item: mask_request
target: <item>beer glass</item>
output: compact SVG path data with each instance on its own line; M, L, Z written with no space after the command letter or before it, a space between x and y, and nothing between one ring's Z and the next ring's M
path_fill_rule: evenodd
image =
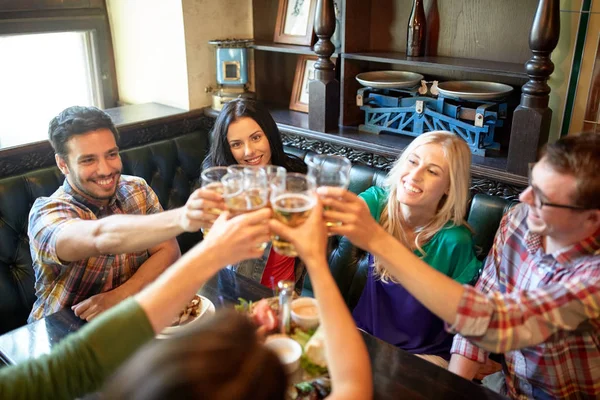
M306 162L308 167L308 175L313 176L315 179L317 187L326 186L339 187L344 189L348 189L350 178L350 170L352 165L349 159L342 156L330 155L315 155L307 158ZM341 225L341 222L328 221L327 226Z
M266 182L265 173L263 170L254 169L253 171L240 173L241 172L228 173L223 177L221 181L223 185L223 197L229 212L233 216L257 210L266 206L268 201L268 186ZM263 250L267 247L266 241L258 247Z
M200 183L203 188L209 190L214 191L222 195L223 193L223 185L221 182L222 177L226 175L228 171L227 167L219 166L214 167L210 167L202 171L200 179ZM215 215L219 215L222 210L217 208L212 208L207 210L207 212ZM213 223L207 223L207 226L201 228L204 235L207 235Z
M274 190L280 190L284 187L285 183L285 179L287 171L284 167L272 165L268 165L263 167L266 173L269 191L269 202L268 206L271 207L270 198L270 193L274 185Z
M304 223L308 218L316 203L314 192L316 185L314 177L307 175L296 173L287 173L281 185L271 185L271 205L276 219L291 227L295 227ZM276 235L272 235L273 249L278 253L290 257L294 257L298 256L296 250L292 244Z

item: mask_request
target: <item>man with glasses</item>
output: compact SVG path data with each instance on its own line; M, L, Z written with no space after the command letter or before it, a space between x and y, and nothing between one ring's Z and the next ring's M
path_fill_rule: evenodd
M476 302L476 296L464 296L463 304L468 310L461 319L460 310L454 329L459 332L470 333L477 339L476 331L485 332L486 340L495 340L499 351L513 350L505 352L504 379L500 381L500 390L514 397L523 395L536 398L575 398L600 396L600 210L600 135L590 134L564 138L549 146L541 160L530 168L529 186L520 196L521 205L516 206L504 217L476 289L494 296L498 293L503 297L503 306L509 308L508 319L496 320L491 316L475 318L487 306ZM453 354L449 369L469 379L473 378L487 354L471 341L472 337L456 335L452 350ZM474 324L465 331L465 324Z
M504 354L503 375L499 391L513 398L562 398L569 399L600 398L600 178L600 134L585 134L561 139L549 145L540 161L532 168L530 185L520 196L521 204L514 207L504 216L477 286L461 285L430 267L377 224L371 217L367 205L354 194L335 188L319 188L319 193L330 210L325 212L325 218L340 220L343 225L330 227L330 233L346 236L352 243L377 257L395 279L426 307L445 321L450 332L455 333L449 370L469 379L473 378L489 352Z

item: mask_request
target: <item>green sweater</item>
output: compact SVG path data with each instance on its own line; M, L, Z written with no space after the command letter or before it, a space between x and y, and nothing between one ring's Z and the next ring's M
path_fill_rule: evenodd
M50 354L17 365L0 368L0 399L72 399L99 390L107 377L138 349L155 336L147 316L136 301L130 298L104 313L77 332L70 335L53 349Z
M422 247L426 254L423 261L461 284L467 284L471 283L477 275L482 263L477 259L475 255L471 231L465 226L456 226L449 222L427 242ZM382 212L387 202L388 196L388 192L380 187L372 186L364 192L359 195L367 204L374 219L379 221ZM419 257L418 249L413 252Z

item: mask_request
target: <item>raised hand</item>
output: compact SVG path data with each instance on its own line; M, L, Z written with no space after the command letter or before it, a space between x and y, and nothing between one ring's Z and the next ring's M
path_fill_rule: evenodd
M366 203L353 193L341 188L329 187L319 187L317 191L322 201L323 205L330 208L323 213L326 220L339 221L343 224L329 227L329 233L346 236L353 244L367 251L371 251L371 245L378 235L385 232L379 224L372 216Z
M300 226L292 228L274 219L269 220L269 226L274 233L281 236L293 244L300 258L308 265L310 260L320 260L325 258L327 238L327 229L324 222L321 202L317 199L316 204L312 210L308 219Z
M221 195L215 191L200 188L194 191L190 196L185 205L181 208L179 222L180 226L187 232L193 232L197 231L201 228L207 228L211 226L213 222L217 219L219 212L226 209L225 204Z
M219 263L221 266L238 263L243 260L253 258L258 258L262 256L263 252L261 248L261 244L270 241L270 231L267 222L271 216L272 211L268 208L264 208L259 210L239 215L235 217L231 218L228 212L223 212L216 220L202 242L204 246L209 246L219 258Z

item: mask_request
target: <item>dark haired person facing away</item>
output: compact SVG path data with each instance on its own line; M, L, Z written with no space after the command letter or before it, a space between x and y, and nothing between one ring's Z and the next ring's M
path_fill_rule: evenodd
M201 204L224 208L221 197L206 192L201 200L198 190L192 194L184 207L164 212L155 193L142 178L121 175L122 165L117 144L119 135L109 115L94 107L73 106L64 110L49 123L49 139L54 149L56 164L65 177L64 184L49 197L38 198L30 210L28 232L36 281L35 286L37 299L28 320L32 322L65 307L72 307L80 318L89 320L128 297L138 292L181 256L175 237L184 231L197 231L205 220L214 220L215 216L202 212L199 208Z

